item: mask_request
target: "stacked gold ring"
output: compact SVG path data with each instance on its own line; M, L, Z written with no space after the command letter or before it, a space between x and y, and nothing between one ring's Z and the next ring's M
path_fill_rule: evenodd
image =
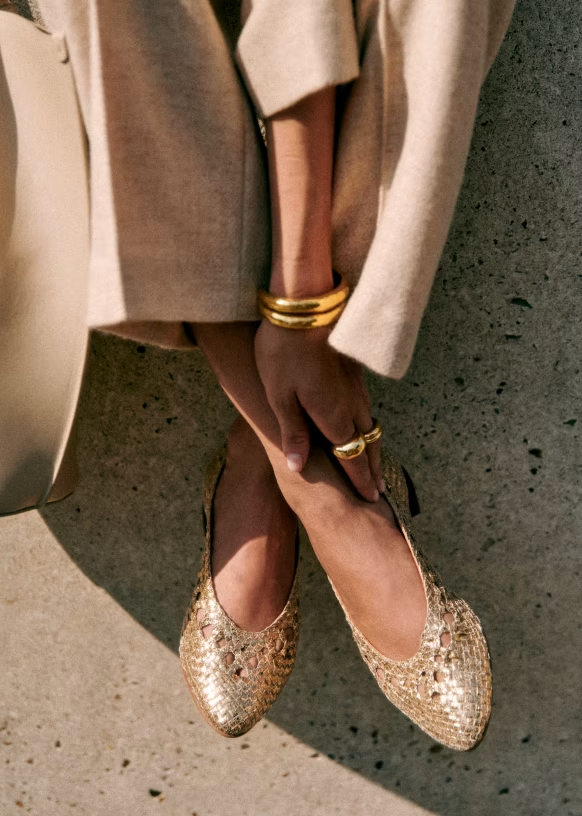
M347 442L337 445L332 446L332 451L335 457L342 460L347 460L355 458L361 455L364 451L368 444L372 444L381 438L383 431L381 425L377 420L373 419L374 424L372 428L369 432L362 434L356 432Z
M371 430L363 435L367 445L372 444L380 439L383 433L383 429L377 419L371 418L374 424Z

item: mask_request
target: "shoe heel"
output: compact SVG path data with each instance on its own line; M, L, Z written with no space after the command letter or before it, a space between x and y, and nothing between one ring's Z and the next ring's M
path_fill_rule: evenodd
M408 491L410 516L413 517L420 514L421 510L418 498L414 484L407 470L401 465Z

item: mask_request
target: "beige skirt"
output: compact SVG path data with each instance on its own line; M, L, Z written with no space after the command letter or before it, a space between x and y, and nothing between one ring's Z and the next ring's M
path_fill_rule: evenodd
M190 346L182 327L184 322L257 320L256 289L269 283L270 227L265 153L255 114L267 118L320 88L338 86L339 96L333 203L333 263L356 286L349 304L329 339L333 346L382 374L400 378L407 369L462 180L481 85L505 32L515 0L467 0L446 4L422 0L256 0L244 4L240 32L226 26L241 13L235 0L80 0L38 0L48 28L65 34L90 144L92 233L88 320L91 327L117 327L124 334L171 347Z

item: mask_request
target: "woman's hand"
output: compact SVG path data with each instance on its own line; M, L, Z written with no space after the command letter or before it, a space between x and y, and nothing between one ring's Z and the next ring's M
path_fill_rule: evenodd
M331 444L344 444L356 432L365 433L371 430L373 423L370 411L370 402L359 364L338 353L327 344L329 328L294 330L276 327L264 319L256 333L255 344L256 361L269 403L279 422L283 448L290 470L300 471L306 463L310 448L309 418ZM380 461L380 446L378 442L368 446L361 456L347 460L338 460L358 492L369 501L377 501L383 488Z

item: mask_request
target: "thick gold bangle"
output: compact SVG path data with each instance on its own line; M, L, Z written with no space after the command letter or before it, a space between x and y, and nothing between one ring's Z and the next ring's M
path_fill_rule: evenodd
M293 329L305 329L316 328L330 325L337 321L345 306L345 302L333 309L324 313L310 314L287 314L273 310L259 303L259 309L262 315L272 324L281 327Z
M349 285L343 276L338 273L334 272L334 278L339 279L339 283L329 292L322 295L303 299L296 299L276 296L261 289L258 294L259 304L275 312L289 314L319 314L328 312L345 303L349 295Z

